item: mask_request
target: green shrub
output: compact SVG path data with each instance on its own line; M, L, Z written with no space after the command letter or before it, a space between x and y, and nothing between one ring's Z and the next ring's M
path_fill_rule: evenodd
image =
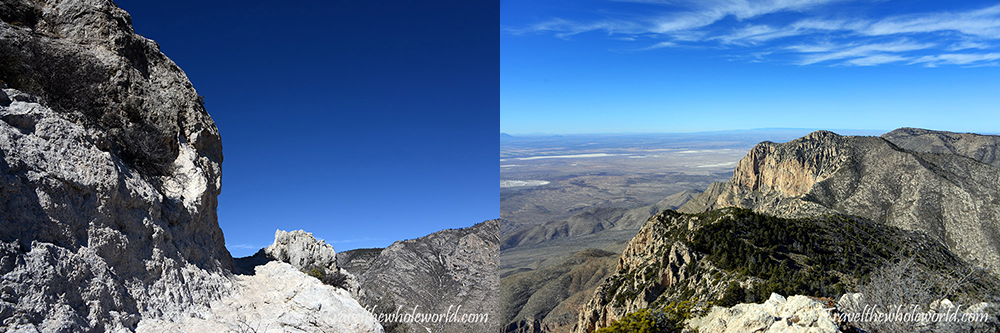
M700 311L696 311L693 303L686 301L681 302L673 302L659 309L642 309L628 314L608 327L601 328L595 332L600 333L670 333L681 332L684 327L684 321L691 318L692 316L701 315ZM702 307L703 310L708 307Z
M334 271L331 273L327 273L325 268L317 266L311 266L304 269L305 273L318 279L323 283L337 288L346 289L344 285L347 280L347 275L342 273L339 271Z

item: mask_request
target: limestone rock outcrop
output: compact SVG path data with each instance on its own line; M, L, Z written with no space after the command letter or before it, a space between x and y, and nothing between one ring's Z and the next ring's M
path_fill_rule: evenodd
M906 269L923 282L954 280L953 272L979 272L940 243L924 233L909 231L853 216L831 215L808 218L782 218L758 213L745 209L731 207L697 214L685 214L668 210L650 218L625 248L612 275L601 283L580 311L574 332L587 333L609 326L639 310L676 311L694 315L693 309L709 304L729 307L742 303L755 303L768 299L772 293L821 297L836 297L846 291L859 289L865 280L893 258L911 256L915 263ZM1000 280L987 272L965 275L961 292L952 292L966 300L999 300ZM893 295L919 291L908 285L894 290ZM770 325L736 330L768 329Z
M346 290L322 284L318 279L307 275L287 263L273 261L257 267L254 275L236 276L237 291L233 295L211 302L209 308L191 312L191 315L168 321L154 319L141 321L137 331L145 333L190 332L301 332L346 333L370 333L383 332L382 328L372 315L359 305Z
M129 331L145 316L174 318L193 305L206 303L230 293L232 282L227 276L232 263L216 218L217 195L221 192L222 145L218 130L184 73L158 49L156 43L133 33L129 15L108 0L49 1L9 0L0 5L0 75L6 98L0 105L0 278L3 282L0 316L1 326L13 331L36 329L49 332Z
M301 230L297 230L289 232L281 230L276 230L274 243L264 249L265 254L272 259L288 263L297 269L302 270L316 268L320 268L324 269L328 272L338 272L337 255L335 249L324 241L317 241L312 234Z
M699 332L710 333L729 333L752 332L775 333L782 332L791 333L796 332L807 333L830 333L841 332L841 326L845 324L836 315L832 300L818 299L800 295L793 296L786 298L777 294L771 294L770 298L762 304L739 304L728 308L720 307L713 307L705 316L689 320L687 324Z

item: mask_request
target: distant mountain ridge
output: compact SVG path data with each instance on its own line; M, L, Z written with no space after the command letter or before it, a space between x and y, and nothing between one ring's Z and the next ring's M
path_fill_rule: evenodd
M361 288L359 299L361 303L370 306L375 314L402 312L433 313L488 314L488 322L464 323L434 322L419 322L405 323L412 332L492 332L498 330L499 321L496 317L498 305L499 274L496 261L499 244L497 220L489 220L467 228L443 230L417 239L398 241L384 249L363 249L348 251L338 255L338 260L345 263L345 269L356 276Z
M956 133L913 128L901 128L885 134L882 137L902 148L917 152L953 154L968 157L1000 168L1000 136L992 135L984 135L969 133Z

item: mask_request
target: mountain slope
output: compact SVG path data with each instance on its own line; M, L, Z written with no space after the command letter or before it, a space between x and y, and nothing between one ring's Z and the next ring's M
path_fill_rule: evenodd
M499 323L497 318L499 274L496 259L499 247L498 226L496 220L489 220L467 228L443 230L417 239L398 241L381 251L368 265L367 271L353 272L361 285L360 301L364 304L374 305L373 313L407 313L411 312L433 314L456 313L460 315L485 313L489 316L487 322L421 322L405 323L415 332L429 331L438 332L479 332L497 331Z
M901 148L887 139L876 137L846 137L824 131L819 131L783 144L764 142L754 147L739 163L731 180L696 198L680 211L694 212L732 206L752 209L757 212L787 217L803 217L839 213L859 216L899 228L924 232L967 260L990 266L1000 273L1000 168L961 155L917 152ZM899 141L900 135L890 135Z
M902 148L913 151L930 153L951 154L968 157L1000 168L1000 136L990 135L983 135L968 133L957 133L911 128L901 128L882 135L883 138Z
M569 332L575 324L579 311L605 277L611 274L618 257L617 253L594 249L587 249L577 253L562 263L501 278L501 307L500 320L505 323L502 332Z
M970 269L968 265L940 243L920 232L906 231L861 218L839 215L830 215L812 218L788 219L755 213L747 209L728 208L696 214L684 214L673 211L666 211L651 218L630 242L620 258L614 274L599 286L580 314L575 332L590 332L610 325L627 314L642 309L655 309L682 302L701 307L709 302L722 306L765 301L772 294L835 297L868 282L867 275L893 258L915 258L917 270L938 278L927 280L928 285L938 281L956 281L956 272ZM953 299L984 297L997 302L1000 283L992 274L975 274L950 294Z
M613 207L599 207L588 209L567 219L549 222L544 224L526 227L503 235L502 244L504 249L522 245L541 243L557 239L593 234L606 230L636 230L641 227L642 223L651 216L666 209L678 209L701 192L696 190L686 190L669 196L652 205L648 205L629 209Z

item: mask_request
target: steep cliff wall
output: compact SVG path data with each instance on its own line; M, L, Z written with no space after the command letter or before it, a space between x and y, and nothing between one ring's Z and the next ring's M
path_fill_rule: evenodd
M88 0L84 1L4 1L0 13L0 77L11 102L0 105L0 274L4 282L0 316L7 328L34 326L44 331L102 331L134 328L140 315L174 316L193 304L202 304L228 293L232 283L226 276L232 264L216 216L217 197L221 189L222 148L218 130L183 72L159 51L156 43L132 33L129 15L109 1Z

